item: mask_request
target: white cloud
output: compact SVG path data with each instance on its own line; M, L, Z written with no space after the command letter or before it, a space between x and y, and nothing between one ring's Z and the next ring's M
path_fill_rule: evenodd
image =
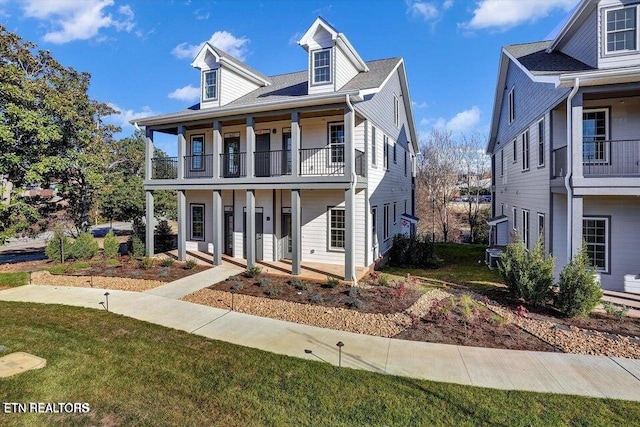
M179 88L168 94L168 98L173 99L184 101L193 101L198 100L200 96L200 92L199 88L194 87L190 84L181 88Z
M226 31L216 31L208 41L212 45L222 50L232 56L240 60L244 60L247 53L247 46L250 40L245 37L237 37ZM172 51L173 55L180 59L193 59L204 45L206 42L203 42L197 45L191 45L185 42L175 47Z
M420 109L427 108L428 106L428 104L424 101L422 102L412 101L412 107L415 109Z
M141 111L135 111L131 109L125 109L120 107L113 103L108 103L109 106L119 113L104 117L104 121L108 123L122 127L123 131L129 129L133 130L133 125L129 124L129 121L141 118L160 114L159 112L155 112L149 106L143 106Z
M420 122L420 126L425 127L431 126L433 128L445 130L449 131L455 134L460 134L471 131L477 126L480 121L480 109L476 106L474 106L469 109L459 112L455 116L448 120L442 117L436 118L423 118Z
M459 24L462 28L474 30L483 29L492 29L504 31L527 22L533 22L546 16L554 10L560 9L566 12L572 9L578 2L578 0L481 0L476 3L476 7L473 18L467 23Z
M421 18L426 21L433 20L439 16L439 11L435 4L417 1L415 2L408 2L407 13L409 13L415 17Z
M114 0L24 0L23 7L25 16L48 22L55 29L44 34L44 41L60 44L76 40L85 40L90 39L98 35L101 29L111 27L119 31L130 31L135 26L134 13L131 7L127 5L120 6L117 10L117 18L105 10L114 4Z
M453 5L453 0L445 0L445 1L442 6L444 10L451 8Z

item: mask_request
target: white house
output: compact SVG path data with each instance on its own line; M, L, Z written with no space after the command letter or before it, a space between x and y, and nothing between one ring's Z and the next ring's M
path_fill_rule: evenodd
M593 265L600 274L603 289L624 290L625 275L640 275L640 41L638 27L640 20L640 3L636 0L584 0L579 4L555 39L504 47L501 54L493 117L487 151L492 156L493 226L507 228L518 233L530 249L540 237L548 251L556 257L556 276L585 241Z
M403 58L364 61L346 37L319 17L298 42L308 57L308 69L297 72L266 76L210 44L203 47L191 64L200 72L201 98L199 105L183 111L135 120L146 128L147 144L145 185L148 224L153 213L153 190L178 190L178 255L183 260L188 249L212 253L214 264L219 264L223 254L246 259L248 267L261 260L291 259L292 274L299 274L302 261L344 265L346 280L354 280L356 266L369 266L390 248L392 236L401 231L401 214L415 215L414 187L415 155L419 151ZM178 157L166 158L153 157L153 137L156 132L176 135ZM152 232L147 231L147 250L152 251Z

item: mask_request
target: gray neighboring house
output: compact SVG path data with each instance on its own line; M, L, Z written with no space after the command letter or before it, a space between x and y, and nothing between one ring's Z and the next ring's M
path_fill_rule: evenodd
M364 61L345 36L319 17L298 42L307 57L308 69L298 72L266 76L210 44L205 44L191 65L200 72L201 99L198 105L184 111L135 120L146 129L147 143L145 184L148 224L153 213L153 190L178 190L178 253L181 261L189 250L211 253L215 264L220 264L222 254L246 259L249 267L259 260L271 261L290 260L293 274L299 274L302 261L344 265L346 280L355 280L356 266L369 267L390 248L392 239L415 214L414 173L418 145L403 58ZM156 132L176 135L178 157L153 158L153 137ZM152 233L147 229L147 249L152 252Z
M640 273L640 37L639 30L640 2L625 0L584 0L579 4L554 40L507 46L502 49L491 130L487 150L492 160L493 217L491 239L493 245L502 245L516 232L530 249L540 237L548 251L556 257L556 276L585 241L593 266L598 271L603 289L640 292L634 277Z

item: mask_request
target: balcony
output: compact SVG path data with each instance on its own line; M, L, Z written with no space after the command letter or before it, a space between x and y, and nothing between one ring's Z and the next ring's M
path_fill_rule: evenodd
M246 177L246 152L240 152L238 153L228 153L220 154L220 176L223 178L233 178Z
M268 177L288 175L292 175L292 160L291 151L281 150L273 151L254 152L254 157L255 177Z
M328 147L304 149L300 149L300 175L305 176L332 176L345 174L345 154L344 145L340 144L335 144ZM355 149L355 165L356 173L359 177L364 175L364 152Z
M554 178L564 177L567 172L567 146L555 150L554 149L552 153L553 173Z
M151 169L151 179L177 179L177 169L178 161L177 157L157 157L151 159L152 166Z
M209 178L213 177L214 162L213 155L209 154L210 155L200 155L184 156L184 174L185 178Z
M640 140L617 140L613 141L592 141L583 143L583 174L586 178L595 176L602 177L606 176L613 177L619 177L640 176Z

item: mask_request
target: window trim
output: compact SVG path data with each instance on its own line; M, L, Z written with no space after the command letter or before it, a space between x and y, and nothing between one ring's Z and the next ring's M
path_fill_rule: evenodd
M512 140L513 150L513 163L517 163L518 142L518 138L516 138Z
M504 150L501 150L500 153L500 177L503 177L504 175Z
M397 127L399 127L399 99L397 95L395 94L393 95L394 101L394 125Z
M583 113L582 124L584 123L584 114L591 113L604 112L605 120L605 131L603 143L604 143L604 159L585 160L584 155L584 131L583 134L582 148L583 150L583 164L588 164L592 165L597 164L609 164L610 158L610 143L609 145L610 137L610 108L606 107L600 107L598 108L591 108L583 109Z
M371 161L372 167L378 168L377 167L377 150L376 131L376 127L372 126L371 148Z
M538 167L545 167L546 145L546 132L545 119L543 116L538 122ZM540 131L542 127L542 132Z
M393 204L393 224L396 225L397 223L397 202L394 201Z
M371 222L372 244L372 248L376 248L378 246L377 241L378 243L377 234L378 206L376 205L371 207Z
M388 138L385 134L383 137L383 169L387 171L389 170L389 140Z
M527 209L522 209L522 239L526 250L529 250L530 236L530 211Z
M407 173L408 167L407 169L408 159L408 155L406 149L404 152L404 176L407 177Z
M521 169L524 172L530 170L530 144L529 131L528 129L522 133L521 136L522 164Z
M637 4L630 5L625 5L618 7L616 6L608 8L602 10L603 14L602 19L602 38L603 36L602 44L604 48L603 56L610 57L620 55L624 55L638 52L639 48L638 42L639 42L638 20L639 16L639 9ZM608 38L609 32L607 28L608 13L625 9L634 9L635 21L634 33L635 43L635 49L614 50L610 51L608 47ZM626 30L613 30L612 32L630 31L628 29Z
M393 163L396 164L397 164L397 142L394 142L393 145Z
M213 101L217 101L219 97L219 77L218 68L209 70L203 71L202 76L202 99L204 102ZM208 85L206 83L207 75L211 73L215 73L215 79L214 86L215 92L213 97L207 97L207 89Z
M190 203L190 216L189 220L190 226L190 240L195 241L204 241L206 234L206 219L205 221L206 215L206 209L205 204L201 203ZM202 237L200 238L194 237L194 229L193 227L194 223L193 216L193 212L194 208L202 208Z
M318 49L311 51L311 68L310 66L311 74L311 85L314 86L328 85L333 83L333 73L332 67L333 63L332 52L332 48L324 48ZM325 68L325 67L329 69L329 80L325 81L316 81L316 77L315 73L316 69L315 62L315 55L322 52L328 52L328 56L329 64L320 68Z
M391 204L387 203L383 205L383 240L384 242L388 241L390 237L389 234L389 228L390 230L389 223L390 215L389 208L390 210L390 205Z
M515 120L515 87L512 87L508 94L509 118L509 124L513 123Z
M345 207L335 206L327 206L327 213L328 211L327 220L327 251L332 252L345 252L345 247L334 247L332 244L332 233L333 229L332 224L332 213L335 211L339 211L343 212L344 216L344 229L337 228L334 230L339 231L342 230L343 234L343 242L346 247L346 236L347 236L346 229L346 211Z
M602 271L593 266L595 272L603 274L610 274L611 262L611 216L601 215L583 215L583 226L582 237L584 242L584 221L589 220L604 221L605 223L605 255L604 259L605 263L605 267Z
M327 122L327 143L330 147L328 164L333 164L340 163L344 164L346 160L345 155L345 142L346 132L345 126L343 121L338 122ZM342 126L343 137L342 138L342 143L332 143L331 134L332 128L336 126ZM334 160L334 150L336 155L335 157L338 158L339 151L337 149L340 145L342 148L342 152L341 156L342 160Z
M512 230L514 231L518 231L517 224L517 208L516 206L512 206L512 221L513 219Z
M190 136L190 154L191 158L190 165L190 171L205 171L205 149L206 151L205 144L205 134L195 134ZM202 138L202 152L198 154L194 154L194 145L193 143L196 138ZM194 161L196 158L200 158L200 167L194 167Z
M545 231L546 227L545 218L545 214L540 212L537 212L538 238L538 242L539 240L542 245L543 249L545 248L546 240Z

